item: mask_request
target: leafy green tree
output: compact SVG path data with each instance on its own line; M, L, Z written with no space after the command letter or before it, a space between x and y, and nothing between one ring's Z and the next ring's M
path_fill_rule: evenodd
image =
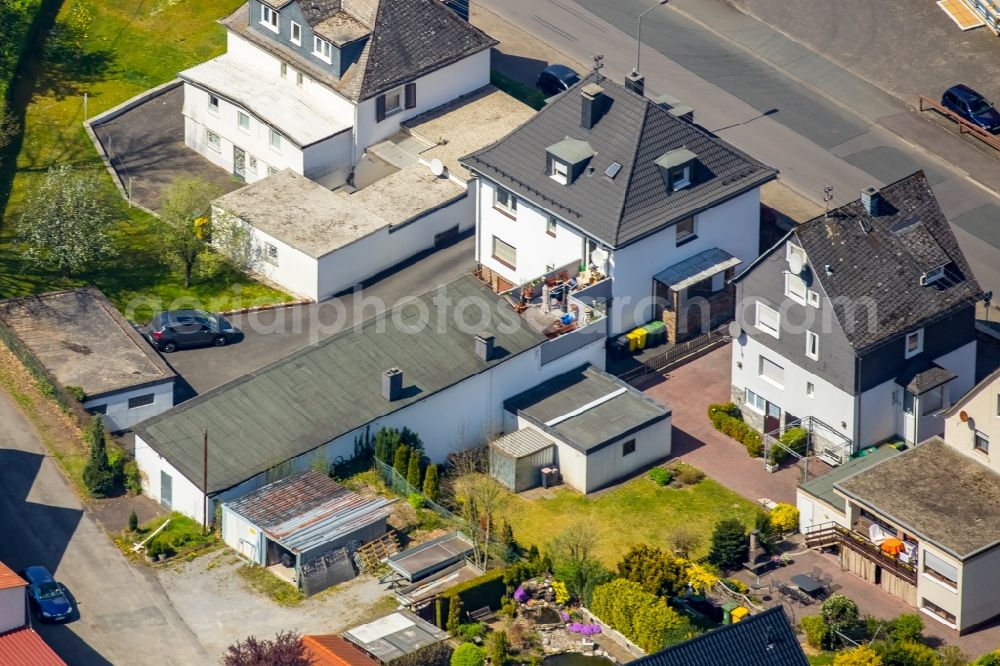
M163 248L168 258L172 259L181 265L184 271L184 286L189 288L194 267L198 259L206 249L206 241L209 236L211 213L211 202L222 194L221 188L202 178L187 176L181 176L172 182L162 193L160 199L160 215L164 223Z
M638 583L647 592L660 596L671 597L680 593L686 585L687 579L685 572L686 566L684 561L669 554L657 547L642 544L632 546L617 565L619 577Z
M394 457L393 466L395 470L401 477L406 478L408 468L409 450L406 446L401 445L396 448Z
M42 179L29 188L23 206L23 212L17 228L19 239L23 245L23 256L38 266L57 269L67 278L79 273L112 253L111 230L121 211L121 202L96 172L79 170L67 165L51 167Z
M437 502L440 495L440 487L438 466L435 464L429 464L426 470L423 485L423 494L432 502Z
M483 666L485 660L483 650L472 643L463 643L453 652L450 662L451 666Z
M722 569L729 570L738 569L743 563L747 561L749 545L748 535L745 527L742 522L734 518L720 520L716 525L711 538L711 546L708 557L708 561Z
M510 646L506 631L498 631L491 634L489 645L489 653L492 666L503 666L509 658Z
M421 487L421 470L420 466L421 462L422 452L417 449L412 449L409 454L409 458L407 470L407 481L412 488L419 491Z
M552 552L551 569L557 579L565 583L570 593L589 607L594 589L598 586L609 581L614 576L592 554L594 542L593 531L586 525L577 525L566 530L554 539L549 550Z
M394 428L383 427L375 434L375 457L379 460L387 464L393 464L396 449L401 442L400 432Z
M98 498L107 497L114 493L116 484L115 475L108 458L106 446L106 434L102 417L98 415L92 418L84 434L85 440L89 449L89 456L83 471L83 478L84 484L92 496Z
M891 644L881 644L877 650L882 661L882 666L941 666L941 660L936 651L928 646L917 642L899 642Z
M839 594L833 594L824 601L821 606L821 614L828 631L827 636L829 644L827 647L833 647L839 645L840 639L838 634L842 634L850 638L857 636L862 632L859 610L856 603L846 596Z
M914 613L904 613L895 618L892 622L892 627L891 632L894 639L898 641L907 642L914 642L918 641L922 638L923 622L921 617Z

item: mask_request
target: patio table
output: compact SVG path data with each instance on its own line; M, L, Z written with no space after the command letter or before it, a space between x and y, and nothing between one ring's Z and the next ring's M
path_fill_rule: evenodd
M791 582L801 591L811 596L823 590L824 584L820 581L807 574L799 574L791 577Z

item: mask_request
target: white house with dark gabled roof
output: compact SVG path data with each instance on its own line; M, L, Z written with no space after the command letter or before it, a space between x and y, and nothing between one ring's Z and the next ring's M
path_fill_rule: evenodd
M502 140L466 156L461 163L477 177L477 260L482 278L500 293L554 276L576 288L596 283L610 301L608 334L618 334L663 316L671 341L690 337L731 317L733 299L725 281L739 265L746 265L759 255L759 189L777 173L696 125L670 112L669 108L593 72Z
M911 445L944 432L942 412L975 384L975 305L982 292L922 171L880 189L866 188L860 199L796 227L736 279L737 317L741 330L732 348L732 396L747 422L769 434L799 423L807 424L828 445L831 462L841 462L846 454L896 436Z
M179 74L184 83L185 142L191 149L250 183L287 167L329 188L348 182L365 149L399 132L401 123L489 84L491 47L498 43L437 0L250 0L221 22L227 29L227 53Z

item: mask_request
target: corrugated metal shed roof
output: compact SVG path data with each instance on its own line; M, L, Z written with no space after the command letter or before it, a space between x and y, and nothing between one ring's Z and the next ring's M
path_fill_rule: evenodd
M346 535L362 527L387 517L386 507L392 502L384 498L366 499L345 488L322 473L312 470L308 470L270 484L224 506L256 525L268 536L293 552L303 552Z
M505 301L472 276L464 276L372 318L229 383L206 392L162 414L141 422L134 431L182 474L200 486L203 470L203 431L209 432L208 488L209 494L230 488L296 456L307 453L378 418L400 410L543 343L546 338L521 319ZM486 363L475 352L473 331L482 331L484 313L490 313L496 349L502 352ZM382 397L382 372L394 366L404 370L404 397L391 402Z
M406 610L400 610L366 624L353 628L344 634L344 638L357 645L383 663L388 663L398 658L417 651L424 647L448 639L448 634Z
M22 587L27 586L27 582L5 564L0 561L0 589L5 589L15 587Z
M0 635L0 664L7 666L66 666L65 662L54 652L34 630L28 627L21 627Z
M554 441L533 428L526 428L504 435L492 443L493 447L503 454L513 458L522 458L554 445Z

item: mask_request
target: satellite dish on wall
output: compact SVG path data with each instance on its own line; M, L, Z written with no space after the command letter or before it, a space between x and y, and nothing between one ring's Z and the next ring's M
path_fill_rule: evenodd
M430 169L433 175L437 177L441 177L444 173L445 168L441 160L437 158L433 158L430 163Z
M728 332L730 336L735 339L740 337L743 333L742 329L738 323L735 320L728 323Z
M964 411L960 411L959 416L961 422L966 423L969 421L969 416L966 411L962 410Z
M804 264L801 256L795 253L791 253L788 258L788 263L790 272L796 275L800 274L804 268Z
M604 250L600 248L591 251L591 262L596 265L599 269L603 269L608 258L608 253Z

